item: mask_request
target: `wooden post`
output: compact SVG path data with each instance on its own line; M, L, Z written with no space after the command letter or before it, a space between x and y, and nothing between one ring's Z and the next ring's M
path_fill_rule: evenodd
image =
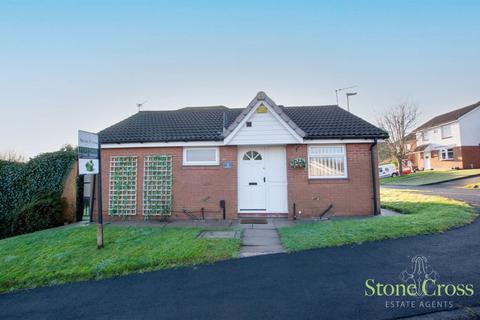
M102 199L102 188L101 165L101 148L100 141L99 139L98 146L98 153L99 171L97 175L97 183L96 183L98 187L97 198L98 217L97 228L97 248L99 249L103 248L104 244L103 233L103 222Z

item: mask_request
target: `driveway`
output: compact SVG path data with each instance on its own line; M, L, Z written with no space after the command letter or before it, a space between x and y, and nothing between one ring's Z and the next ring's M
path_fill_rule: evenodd
M407 300L416 302L416 307L391 307L395 299L365 296L365 280L370 279L385 283L398 283L400 273L409 266L411 257L422 255L427 257L431 266L438 274L442 283L464 283L473 284L476 292L472 297L435 298L436 305L452 302L455 306L480 304L480 223L478 219L473 224L440 234L420 236L333 248L311 250L289 254L285 253L232 260L197 267L138 274L100 281L90 281L8 294L0 295L0 319L234 319L386 319L407 316L445 309L418 305L422 300L412 298Z

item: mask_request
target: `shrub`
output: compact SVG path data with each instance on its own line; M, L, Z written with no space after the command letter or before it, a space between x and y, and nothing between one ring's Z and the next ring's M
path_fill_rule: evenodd
M0 239L11 236L12 224L15 219L15 215L21 207L31 202L36 197L47 194L52 193L60 194L63 190L65 179L73 164L77 156L75 151L71 149L54 152L41 154L26 163L22 163L9 161L0 161Z
M56 193L49 193L35 198L29 203L21 207L16 214L12 224L12 234L17 235L41 230L49 228L63 225L63 220L62 213L66 206L66 202Z

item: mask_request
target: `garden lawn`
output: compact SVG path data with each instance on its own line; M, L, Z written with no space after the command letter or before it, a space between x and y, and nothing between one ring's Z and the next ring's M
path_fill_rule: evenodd
M96 247L96 227L92 225L47 230L0 240L0 292L33 287L51 285L73 281L92 279L99 279L136 272L186 266L217 261L231 258L237 255L240 245L240 239L198 239L197 236L202 229L198 228L163 228L145 227L105 226L105 247L99 251Z
M480 190L480 178L477 182L465 185L463 188L469 189L473 189Z
M417 186L436 183L448 181L467 177L476 175L480 175L480 169L467 169L465 170L459 170L437 171L428 171L418 172L402 176L396 177L392 177L384 178L380 179L380 185L392 185L413 186Z
M382 216L359 219L337 220L330 220L322 222L307 224L299 224L292 227L279 228L279 232L284 247L289 251L295 251L314 248L337 246L348 244L356 244L371 241L440 232L472 222L477 215L472 207L462 202L432 195L423 195L406 190L381 190L382 207L402 213L402 215L387 217Z

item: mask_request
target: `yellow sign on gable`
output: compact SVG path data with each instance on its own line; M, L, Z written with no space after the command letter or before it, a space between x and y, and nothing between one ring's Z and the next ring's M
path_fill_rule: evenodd
M268 111L267 107L266 107L262 104L257 108L256 112L259 113L267 113Z

